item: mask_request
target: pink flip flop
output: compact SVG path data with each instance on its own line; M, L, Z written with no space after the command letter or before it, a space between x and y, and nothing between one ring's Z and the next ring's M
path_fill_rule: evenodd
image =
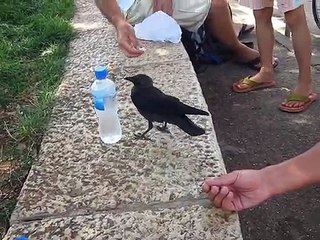
M282 111L293 113L298 113L303 111L307 109L311 104L317 100L318 96L316 93L311 93L307 96L291 92L287 97L285 100L285 102L281 103L279 107ZM302 105L297 107L289 107L285 105L290 102L293 102L302 103Z

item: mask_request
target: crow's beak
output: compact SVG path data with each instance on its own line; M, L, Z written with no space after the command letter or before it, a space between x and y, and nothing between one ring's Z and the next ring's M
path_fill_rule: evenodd
M128 81L133 82L133 77L125 77L124 79Z

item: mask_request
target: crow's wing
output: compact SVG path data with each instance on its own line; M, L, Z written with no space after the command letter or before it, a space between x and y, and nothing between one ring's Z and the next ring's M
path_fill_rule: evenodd
M163 92L158 89L154 87L145 89L139 88L134 87L131 96L133 102L140 111L146 112L152 114L178 115L191 114L208 115L208 113L204 111L191 107L181 102L178 98L164 94Z
M133 89L131 96L133 102L138 109L140 111L151 114L168 115L176 115L183 114L183 111L181 111L181 103L179 99L165 94L158 89L154 87L146 89L138 88Z

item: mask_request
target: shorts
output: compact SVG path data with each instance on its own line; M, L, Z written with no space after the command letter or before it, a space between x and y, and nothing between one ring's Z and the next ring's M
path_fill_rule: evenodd
M273 8L274 6L274 0L240 0L239 4L250 8L254 10L259 10L265 8L269 8L267 7ZM284 13L296 9L304 4L304 0L277 0L277 6L280 11Z
M173 13L172 17L176 20L179 25L189 31L194 32L198 30L202 26L206 19L210 10L211 6L211 0L173 0ZM134 4L128 9L125 15L129 23L133 25L141 22L147 17L153 14L153 1L149 0L135 0Z

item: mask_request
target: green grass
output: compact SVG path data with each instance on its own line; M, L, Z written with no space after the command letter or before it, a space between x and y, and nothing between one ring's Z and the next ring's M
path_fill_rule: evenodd
M4 141L0 140L0 172L2 163L13 162L18 166L9 172L4 179L0 178L0 187L7 190L14 189L12 196L5 199L0 198L0 229L6 224L15 203L17 195L36 155L53 105L55 92L62 75L69 42L73 38L74 33L69 21L73 15L74 9L74 0L1 0L0 5L0 121L0 138L4 137Z

